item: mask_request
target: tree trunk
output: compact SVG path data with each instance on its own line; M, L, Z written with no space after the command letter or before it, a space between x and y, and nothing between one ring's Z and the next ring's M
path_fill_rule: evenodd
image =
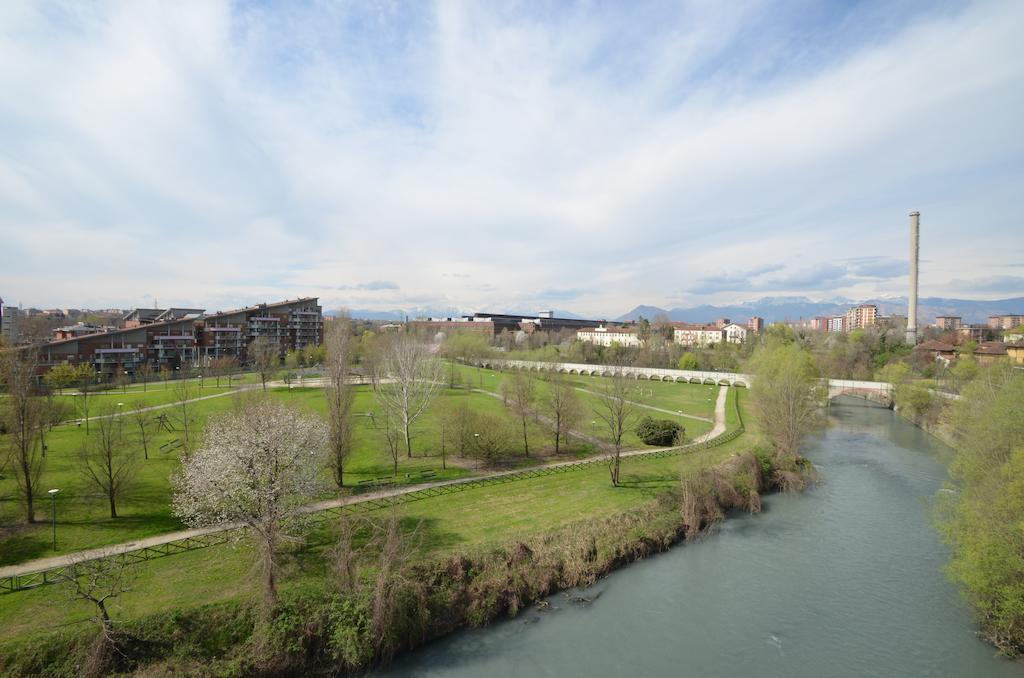
M527 422L525 416L522 421L523 426L524 442L525 456L529 458L529 451L527 429Z
M411 459L412 458L411 439L410 427L407 423L404 428L404 433L407 450L407 457ZM397 469L396 474L397 476Z
M115 498L115 494L112 490L108 491L108 496L110 511L110 516L113 520L117 518L116 509Z
M28 485L25 492L26 496L27 523L31 524L35 522L34 513L34 501L32 487Z

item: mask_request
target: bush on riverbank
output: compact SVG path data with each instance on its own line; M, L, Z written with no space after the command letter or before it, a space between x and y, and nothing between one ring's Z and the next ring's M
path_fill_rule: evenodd
M985 636L1005 654L1016 655L1024 653L1024 526L1024 419L1021 415L1021 404L1024 400L1024 375L1007 364L997 364L982 371L963 392L963 398L951 407L950 417L955 436L956 455L950 466L950 474L957 486L939 495L939 522L947 541L954 549L949 567L950 575L963 586L966 596L974 608Z
M329 581L286 589L270 623L259 624L255 608L244 602L210 605L123 623L122 632L133 641L121 669L149 674L202 672L207 675L234 675L308 673L353 673L464 626L479 626L503 616L513 616L555 591L588 586L617 568L704 533L732 509L759 510L761 492L773 486L774 471L766 455L743 454L701 473L698 482L661 493L655 500L631 510L500 545L427 561L415 560L415 544L389 541L387 526L359 528L385 537L360 536L354 540L369 546L358 555L358 584L333 586ZM8 645L0 655L0 675L79 675L91 641L91 631L83 630ZM696 520L686 501L693 501L705 511Z

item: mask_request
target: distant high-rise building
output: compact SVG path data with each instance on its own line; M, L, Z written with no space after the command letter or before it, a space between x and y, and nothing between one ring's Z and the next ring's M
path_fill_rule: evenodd
M1006 314L1004 315L997 315L989 316L988 321L988 327L995 330L1006 329L1013 329L1024 324L1024 315L1014 314Z
M945 330L956 330L960 328L962 324L962 316L936 316L935 327Z
M847 331L875 326L877 322L877 306L869 304L863 304L847 310L845 327Z
M764 327L764 318L757 316L753 316L748 319L747 324L747 329L752 332L756 332L759 333L763 331Z

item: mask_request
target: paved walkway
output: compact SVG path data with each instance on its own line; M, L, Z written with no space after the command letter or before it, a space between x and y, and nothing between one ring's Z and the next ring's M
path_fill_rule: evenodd
M0 568L0 577L22 575L69 565L76 562L104 557L155 546L188 538L212 534L238 528L241 524L231 523L210 527L178 531L118 544L35 560ZM313 513L333 508L417 492L425 489L469 483L485 478L492 478L521 473L525 471L547 469L576 464L581 460L567 461L522 468L459 479L412 485L322 501L302 507L299 513ZM680 447L685 447L707 441L725 432L726 428L725 413L728 387L721 386L716 403L714 428L708 433ZM626 458L674 448L643 448L621 452L620 456ZM610 459L613 455L609 453L592 457L588 460Z

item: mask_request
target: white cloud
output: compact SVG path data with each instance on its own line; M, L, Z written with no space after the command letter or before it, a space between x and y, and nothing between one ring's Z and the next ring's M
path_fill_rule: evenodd
M329 306L395 307L414 304L470 309L539 308L561 300L579 313L614 314L638 304L679 300L733 301L751 291L851 296L903 292L898 260L906 255L906 211L924 212L922 294L985 293L990 269L1024 259L1019 231L1024 65L1017 55L1024 10L1016 3L979 3L960 11L907 15L876 39L802 46L783 14L761 2L684 5L675 14L641 8L628 26L610 10L558 5L547 15L522 15L445 1L433 11L362 7L239 6L215 2L164 4L139 2L106 6L9 4L0 15L0 126L0 293L41 305L132 305L144 290L165 301L216 307L300 294L321 294ZM81 275L72 281L51 268L73 261ZM146 285L125 283L140 274Z

